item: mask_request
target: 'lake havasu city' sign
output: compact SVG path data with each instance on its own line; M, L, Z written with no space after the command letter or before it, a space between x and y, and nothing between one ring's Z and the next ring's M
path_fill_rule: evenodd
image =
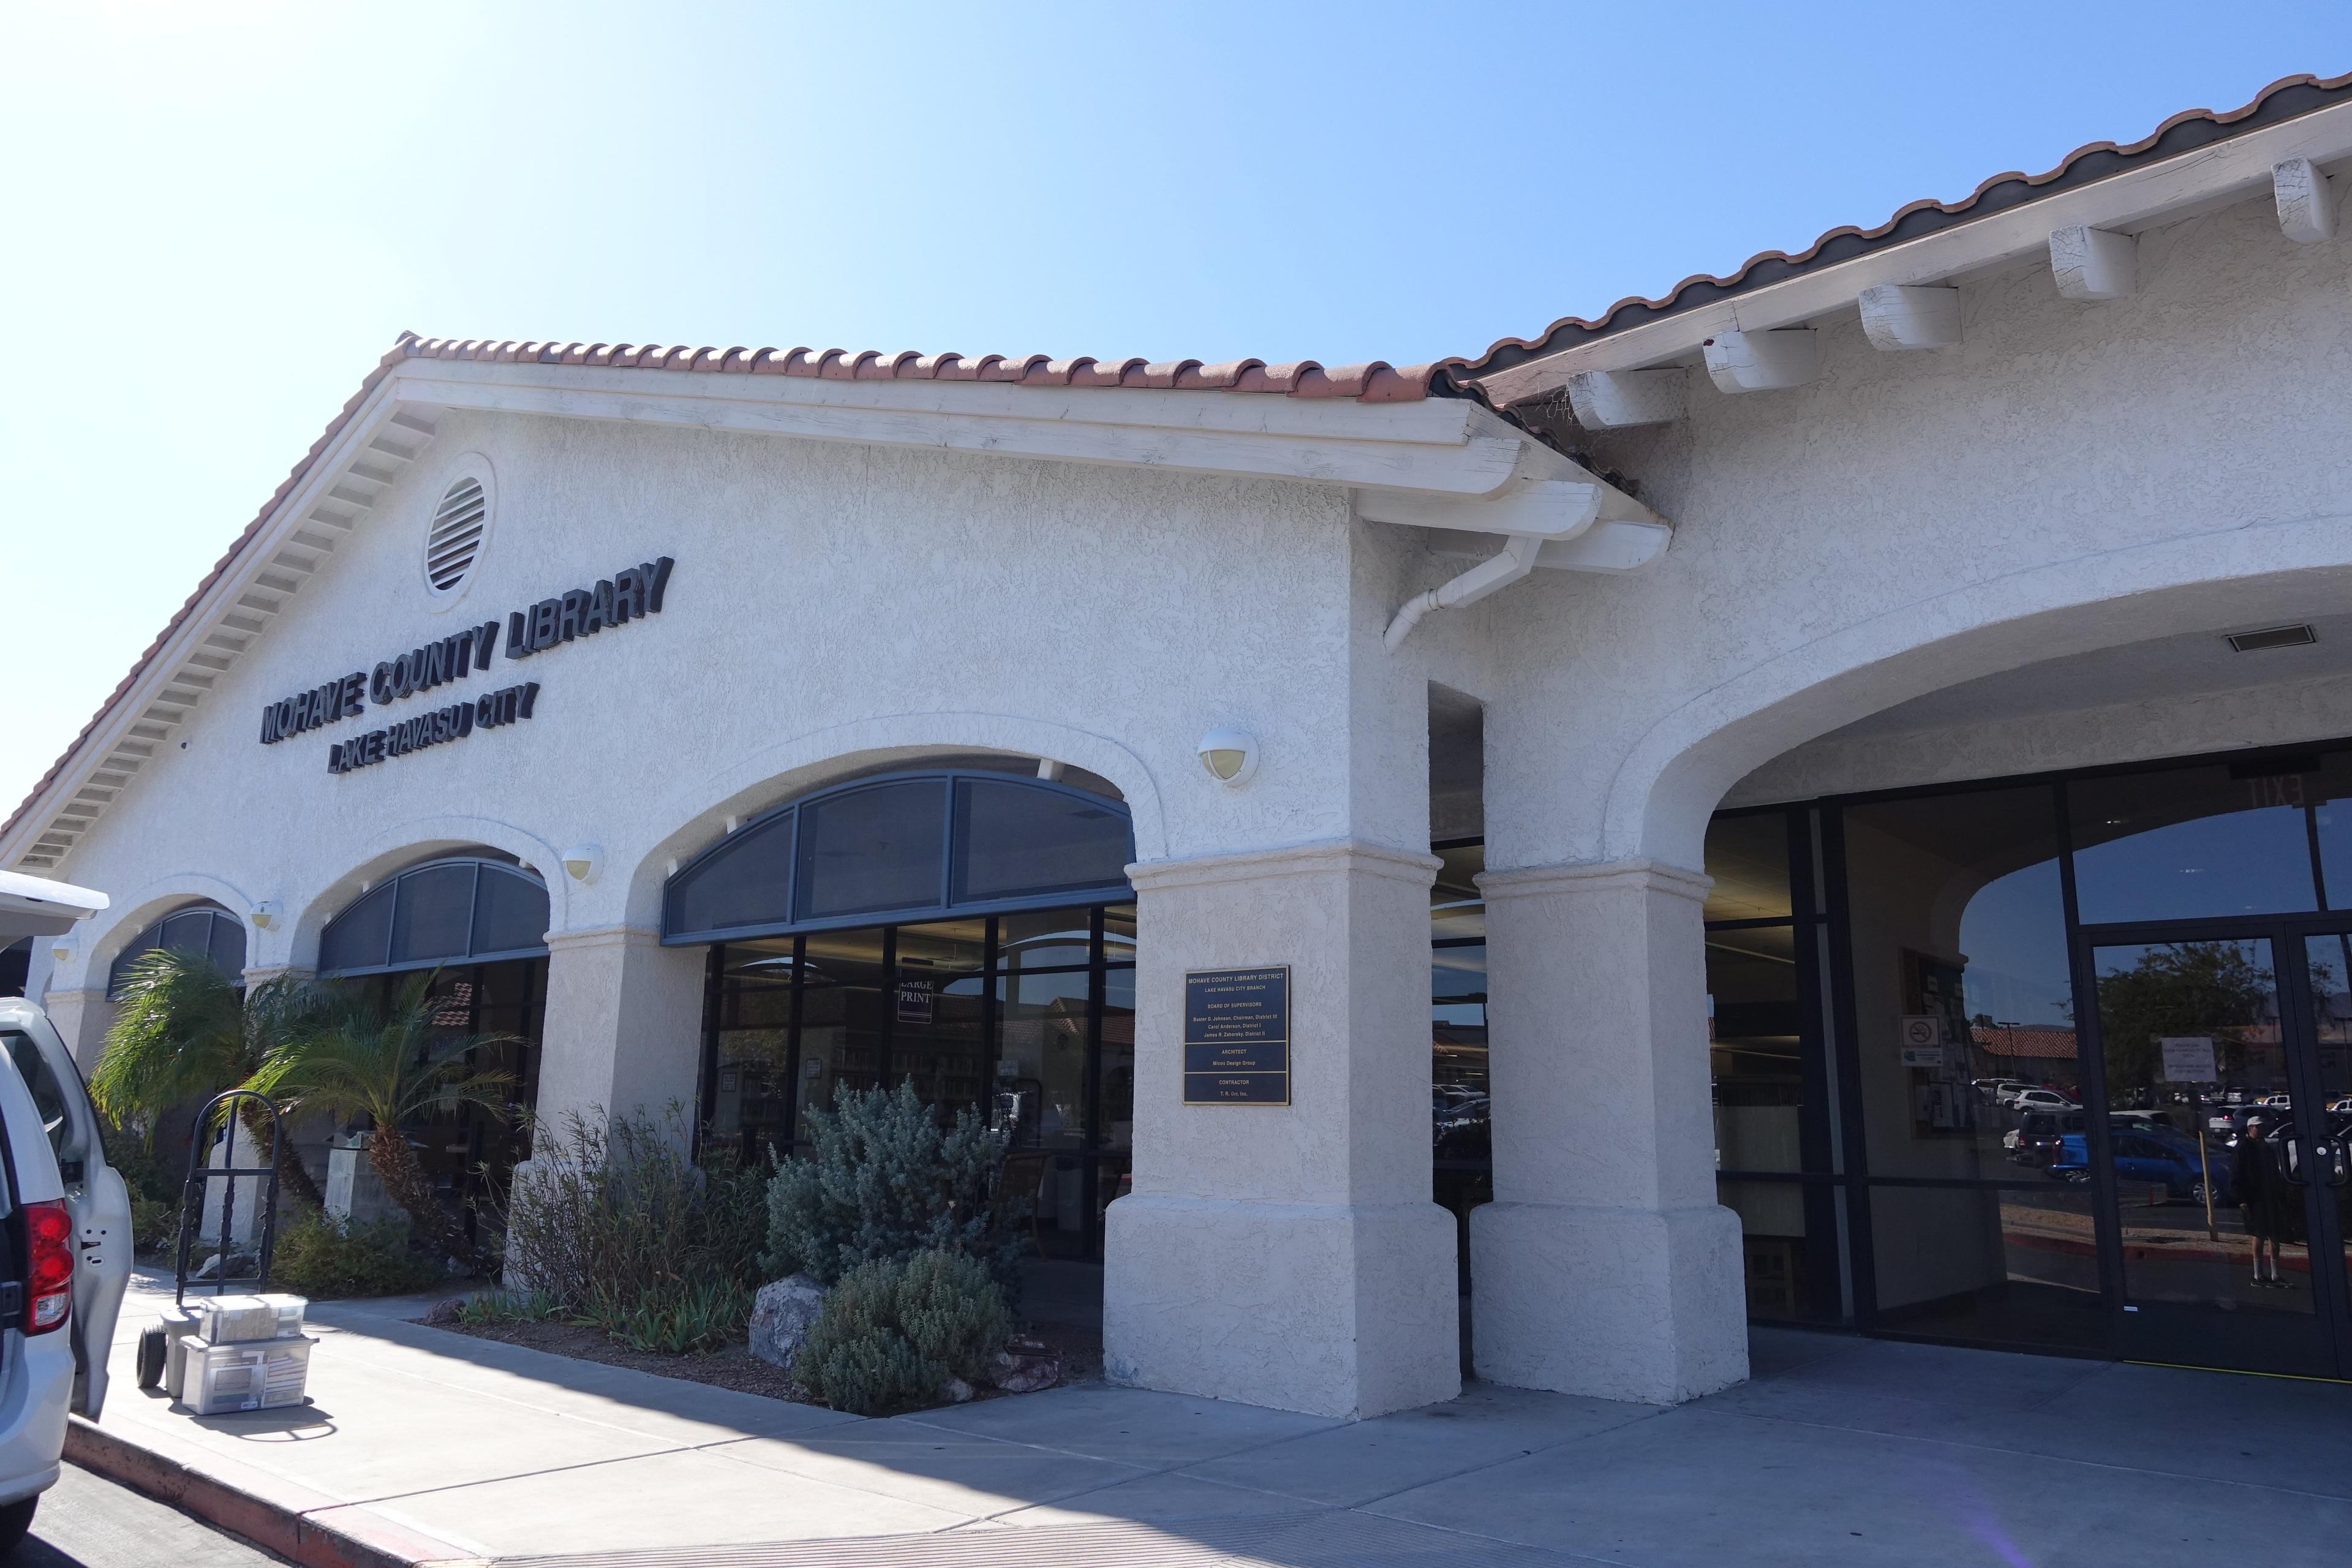
M371 671L352 671L264 708L259 741L270 744L427 691L488 668L499 651L500 623L492 619L378 662ZM661 612L674 561L666 556L623 569L588 589L572 589L507 616L504 657L514 661ZM533 717L540 684L532 680L433 710L330 746L328 771L339 773Z

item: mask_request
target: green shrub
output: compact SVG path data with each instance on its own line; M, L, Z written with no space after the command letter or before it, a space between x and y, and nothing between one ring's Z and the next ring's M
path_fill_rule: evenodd
M676 1353L709 1349L743 1336L759 1273L768 1172L721 1155L698 1167L688 1156L688 1132L676 1107L661 1121L630 1117L598 1125L573 1115L557 1127L539 1130L530 1173L516 1181L505 1214L507 1274L524 1295L554 1304L559 1312L647 1350Z
M1027 1241L1016 1226L1026 1215L1025 1201L994 1202L1006 1145L970 1108L958 1112L951 1126L942 1130L909 1079L896 1090L837 1089L832 1112L812 1109L808 1115L814 1154L782 1161L768 1187L768 1271L771 1279L803 1272L831 1285L863 1263L907 1258L921 1251L952 1251L982 1261L1009 1299L1018 1290L1017 1261Z
M445 1271L435 1260L412 1249L406 1226L397 1220L355 1222L326 1215L320 1211L287 1205L282 1213L270 1267L270 1288L317 1299L395 1295L427 1289L445 1281Z
M458 1322L470 1327L484 1327L514 1322L537 1322L560 1319L567 1315L561 1304L542 1293L509 1291L499 1289L481 1292L455 1303L454 1316Z
M794 1373L811 1393L833 1408L873 1416L937 1401L950 1375L977 1382L1011 1331L1012 1322L1003 1294L980 1260L951 1251L926 1250L907 1258L878 1260L857 1266L842 1275L793 1362Z
M614 1293L607 1302L591 1310L591 1321L639 1350L674 1355L711 1352L745 1338L754 1294L749 1287L734 1279L709 1279L692 1282L663 1281L651 1290Z
M134 1253L151 1253L176 1245L181 1212L177 1204L134 1194L131 1205Z
M169 1169L170 1163L152 1147L149 1140L100 1116L101 1146L109 1165L121 1175L133 1198L175 1207L180 1199L184 1170Z

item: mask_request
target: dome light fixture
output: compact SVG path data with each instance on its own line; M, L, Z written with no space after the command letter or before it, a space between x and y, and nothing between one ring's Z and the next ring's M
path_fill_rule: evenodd
M573 879L585 884L593 884L601 868L602 854L601 846L593 843L579 845L564 851L562 858L564 869Z
M1205 770L1216 781L1233 788L1244 784L1255 775L1258 763L1257 742L1253 735L1237 730L1216 729L1202 735L1196 750Z

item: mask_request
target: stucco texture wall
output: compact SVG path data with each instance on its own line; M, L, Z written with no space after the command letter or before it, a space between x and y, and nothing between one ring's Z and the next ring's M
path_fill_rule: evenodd
M2140 238L2137 294L2098 305L2061 300L2044 265L1962 283L1965 341L1957 350L1894 354L1871 349L1851 317L1822 327L1822 374L1802 389L1726 396L1696 372L1687 422L1591 437L1598 459L1635 478L1643 499L1677 525L1673 547L1656 568L1632 579L1580 579L1549 572L1493 601L1496 697L1487 722L1489 862L1499 867L1603 860L1641 853L1696 867L1705 816L1730 784L1776 754L1873 711L1974 676L2163 633L2235 624L2337 602L2352 577L2352 536L2342 495L2352 470L2352 405L2341 392L2352 363L2352 247L2287 242L2264 197L2151 231Z
M549 880L557 931L653 923L666 865L719 837L723 820L876 759L979 747L1055 757L1107 777L1129 797L1143 858L1342 837L1358 828L1349 748L1351 618L1362 618L1346 494L1328 488L544 418L447 416L432 447L77 849L60 874L113 894L115 911L84 937L84 958L99 963L158 907L208 895L242 915L267 900L288 916L251 939L253 965L313 962L319 926L370 877L445 846L482 841L521 857ZM264 703L665 552L677 561L663 613L270 746L257 740ZM533 719L337 776L324 767L330 742L521 679L542 683ZM425 522L448 482L485 465L495 474L497 513L476 574L454 600L435 601L420 573ZM1198 766L1193 743L1217 724L1254 731L1266 762L1246 789L1219 787ZM562 876L561 851L591 841L604 852L593 885Z

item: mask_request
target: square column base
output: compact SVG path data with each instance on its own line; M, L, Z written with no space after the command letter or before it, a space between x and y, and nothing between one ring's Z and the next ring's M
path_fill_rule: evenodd
M1497 1384L1664 1405L1687 1401L1739 1383L1748 1376L1741 1229L1738 1215L1719 1205L1658 1210L1495 1202L1471 1213L1475 1360L1478 1376Z
M1105 1335L1107 1376L1114 1383L1338 1417L1367 1417L1452 1399L1461 1391L1454 1220L1435 1204L1329 1205L1129 1195L1106 1212Z

